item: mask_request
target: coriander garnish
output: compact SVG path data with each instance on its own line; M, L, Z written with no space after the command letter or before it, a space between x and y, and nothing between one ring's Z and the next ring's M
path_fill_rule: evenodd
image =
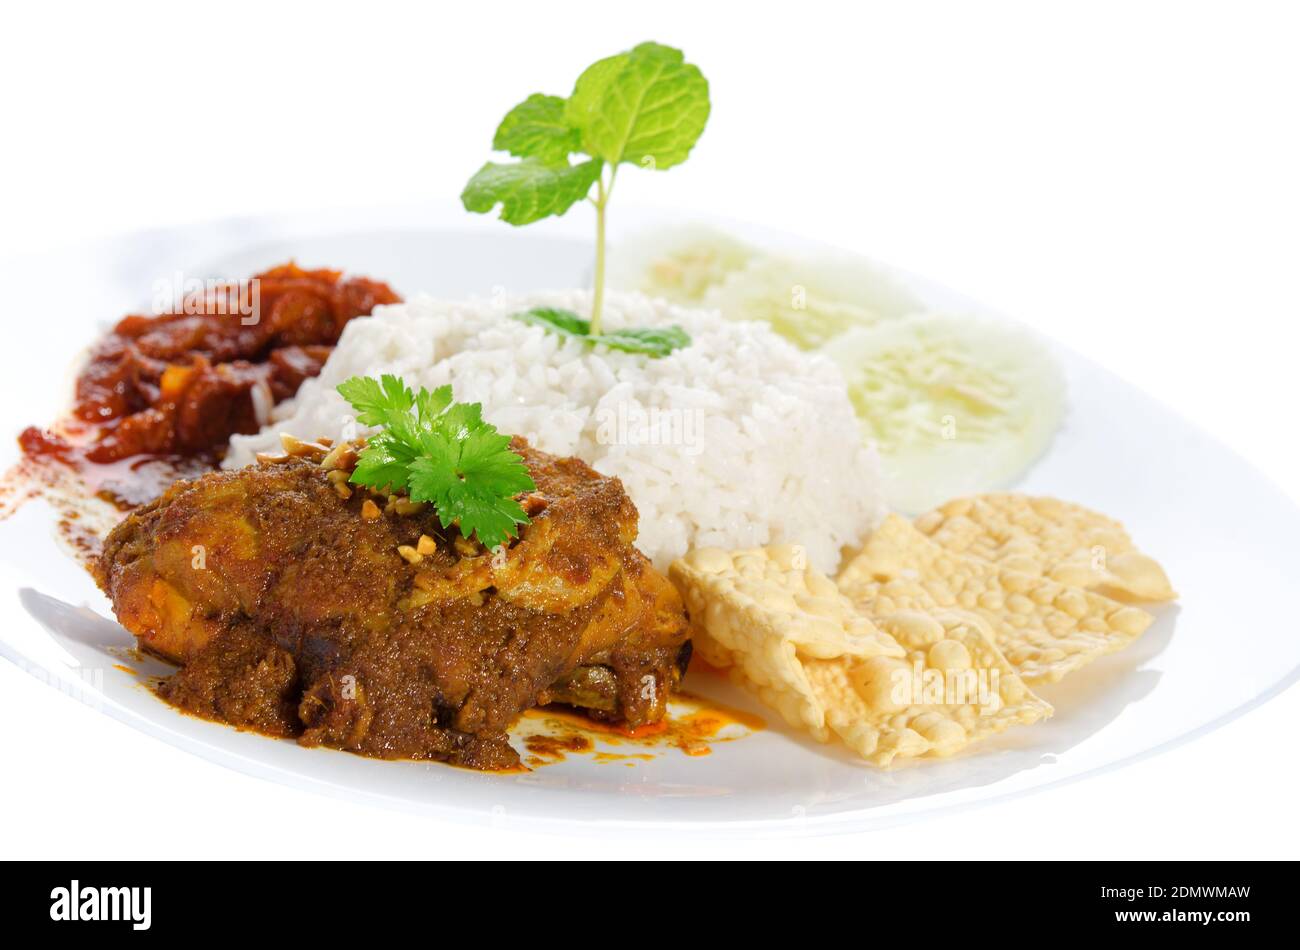
M450 385L413 393L398 376L384 375L378 380L370 377L351 377L336 388L351 405L363 425L381 427L360 452L350 482L378 489L406 491L412 501L433 503L443 528L455 523L464 537L473 537L490 549L517 535L517 526L529 524L529 519L514 496L537 488L520 455L509 449L510 438L482 420L480 403L454 403Z

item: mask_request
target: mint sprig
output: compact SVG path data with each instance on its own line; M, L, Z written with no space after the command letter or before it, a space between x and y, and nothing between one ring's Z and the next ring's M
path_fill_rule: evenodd
M508 164L488 162L471 178L461 196L466 210L483 214L500 205L502 219L517 226L555 215L563 215L583 196L596 208L596 247L593 301L589 335L600 336L605 278L606 240L606 208L621 164L633 164L652 170L665 170L686 160L704 128L710 112L708 83L698 68L686 62L680 50L647 41L626 52L597 61L582 73L568 99L535 93L510 111L498 127L492 146L521 160ZM585 155L587 160L571 163L573 154Z
M575 203L585 198L600 175L601 163L594 160L571 166L566 163L557 165L546 164L537 159L529 158L513 164L486 163L464 189L461 197L465 209L484 214L500 204L502 220L514 225L523 225L546 217L562 215Z
M591 322L566 309L556 308L534 308L514 315L514 319L543 328L558 335L580 340L591 345L599 344L621 351L643 354L658 358L690 344L692 338L678 325L660 328L631 328L600 333L592 330Z
M581 131L582 151L615 166L624 162L663 171L686 160L705 127L710 109L707 82L698 68L685 62L681 51L654 43L644 43L627 52L598 62L581 75L565 108L568 122Z
M520 158L533 158L548 164L564 163L572 152L580 151L582 135L578 129L570 125L566 115L567 100L556 96L534 94L510 111L498 127L493 143L493 150L503 151Z

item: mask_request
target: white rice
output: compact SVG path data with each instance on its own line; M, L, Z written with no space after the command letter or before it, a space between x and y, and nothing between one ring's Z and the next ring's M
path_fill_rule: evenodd
M619 477L641 513L638 546L662 569L692 547L740 548L779 542L803 544L813 567L833 573L843 546L858 544L883 515L879 462L874 450L863 446L841 374L830 359L798 351L761 323L725 321L715 312L684 309L637 294L607 294L605 328L678 324L691 335L692 344L660 359L589 346L510 319L508 315L538 306L564 307L588 315L590 292L571 291L444 302L422 295L350 322L319 378L306 380L295 398L275 408L271 422L254 436L234 436L225 467L249 465L257 452L277 452L281 431L303 438L349 438L363 433L334 387L352 375L398 374L412 387L452 384L456 400L482 402L485 418L504 432L521 434L546 452L579 456L604 474Z

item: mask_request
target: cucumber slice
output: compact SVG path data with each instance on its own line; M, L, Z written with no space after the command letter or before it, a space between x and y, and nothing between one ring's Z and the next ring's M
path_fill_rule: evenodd
M885 496L890 506L908 513L921 513L949 499L1007 486L1044 452L1065 414L1065 383L1061 369L1043 344L1029 330L977 318L935 314L918 314L850 331L834 339L824 350L841 366L865 438L878 446L885 478Z
M684 305L697 306L711 288L721 283L731 274L743 268L760 253L746 243L719 230L702 226L687 226L647 232L621 242L610 251L607 276L610 286L620 289L638 291Z
M716 228L690 226L648 232L618 246L611 256L611 286L642 291L684 305L719 310L727 319L764 321L801 349L825 352L841 366L866 439L878 446L886 479L885 496L892 507L918 514L954 497L1002 487L1014 480L1046 449L1065 412L1065 385L1061 371L1046 349L1027 329L963 315L921 313L918 301L895 280L864 259L845 254L801 255L763 252Z
M705 307L720 310L729 319L761 320L770 324L779 334L803 349L817 349L851 328L874 325L916 309L916 302L895 282L861 259L838 255L821 257L769 255L752 259L745 268L729 275L724 282L711 288L702 301Z

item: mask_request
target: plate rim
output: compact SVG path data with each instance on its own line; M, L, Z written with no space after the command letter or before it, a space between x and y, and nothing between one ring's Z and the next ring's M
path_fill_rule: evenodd
M434 800L419 803L356 786L333 783L316 776L283 768L170 730L99 692L97 707L111 718L193 755L233 771L300 790L399 811L484 826L558 834L649 833L667 829L753 837L815 836L866 831L960 812L1035 794L1121 769L1165 753L1209 734L1274 699L1300 681L1299 663L1254 696L1211 719L1141 751L1060 778L967 801L921 805L903 813L872 814L878 809L870 805L814 817L772 818L584 818L528 812L495 816L462 804ZM233 228L254 222L271 229L270 233L227 241L226 253L253 253L259 245L309 238L345 237L370 232L490 236L495 221L474 221L474 227L445 225L416 203L367 210L298 212L289 214L233 216L209 223ZM1119 381L1139 393L1263 481L1294 512L1300 515L1300 507L1275 478L1187 417L1180 409L1029 324L993 309L930 278L872 256L860 255L889 275L911 284L959 298L967 311L1022 324L1042 340L1066 363L1075 363ZM201 225L140 230L27 255L5 254L0 266L28 257L49 257L73 248L90 254L117 241L186 233ZM51 663L34 661L0 632L0 656L56 689L56 683L75 684ZM734 219L694 214L694 222L741 229L743 234L777 235L800 246L853 255L848 249ZM525 239L579 243L576 228L553 228L550 233L525 235ZM669 212L627 210L634 221L668 217ZM26 619L57 647L52 634L30 614ZM1053 452L1053 442L1034 464ZM304 227L310 232L298 236L291 233ZM335 226L316 229L323 220Z

